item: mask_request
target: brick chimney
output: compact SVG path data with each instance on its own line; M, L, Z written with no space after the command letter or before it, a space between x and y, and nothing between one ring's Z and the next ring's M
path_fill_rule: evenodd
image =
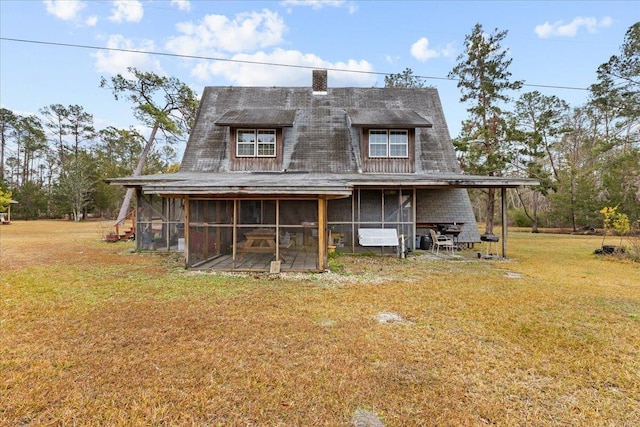
M327 70L312 70L312 89L314 93L327 93Z

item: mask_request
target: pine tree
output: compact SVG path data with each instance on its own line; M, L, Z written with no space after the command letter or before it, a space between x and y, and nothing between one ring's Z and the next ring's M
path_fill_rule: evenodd
M507 58L507 50L500 46L508 32L495 29L492 34L485 33L481 24L475 24L471 34L466 36L464 52L457 58L458 63L449 74L449 78L458 80L457 86L462 91L460 101L469 104L468 110L469 118L462 123L462 132L459 138L454 142L461 155L461 165L466 172L489 176L502 176L511 160L512 155L506 135L507 129L502 106L511 100L508 92L522 88L523 81L512 81L509 67L513 59ZM490 187L487 191L486 208L486 226L485 233L492 234L495 208L495 189Z

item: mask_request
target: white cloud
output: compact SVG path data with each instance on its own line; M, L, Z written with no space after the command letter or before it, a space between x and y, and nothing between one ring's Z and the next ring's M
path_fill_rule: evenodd
M171 0L170 4L175 5L177 6L179 10L184 11L190 11L191 9L191 4L189 0Z
M279 3L283 6L303 6L310 7L315 10L321 9L326 6L333 7L340 7L346 2L343 0L284 0Z
M59 19L67 21L76 19L82 9L86 7L85 3L79 0L44 0L44 5L45 3L47 13L51 14Z
M310 7L315 10L321 9L325 7L347 7L349 14L353 14L358 11L358 7L357 3L353 1L347 2L343 0L284 0L280 2L280 6L297 6ZM292 13L291 8L287 8L287 13Z
M161 75L165 74L160 65L159 61L149 54L143 53L129 52L132 51L155 51L155 46L153 40L144 40L137 46L130 40L125 38L121 35L111 35L107 42L106 47L115 50L103 51L99 51L91 55L96 59L95 64L95 68L97 72L113 75L120 74L128 77L127 67L133 67L145 71L150 71ZM124 49L129 51L124 52L117 49Z
M119 23L124 21L129 22L140 22L143 16L143 7L141 2L137 0L114 0L113 3L112 14L109 18L109 20Z
M396 55L397 56L385 55L385 59L388 63L393 64L398 60L400 59L400 57Z
M182 22L175 26L180 35L169 39L164 47L168 51L184 55L225 58L229 60L198 61L190 72L193 76L208 85L217 77L221 77L235 85L275 86L306 86L311 84L311 73L309 68L296 68L296 66L330 69L341 69L371 72L373 67L366 61L351 60L333 63L324 60L315 55L292 50L286 50L276 47L284 42L284 38L287 28L281 16L276 12L265 9L261 11L243 13L231 18L221 15L207 15L198 22ZM377 77L371 74L329 71L330 79L334 86L370 86L375 84ZM288 66L276 66L267 64L283 64ZM272 51L264 51L268 48L276 48Z
M283 41L283 34L287 31L283 20L277 13L267 10L259 12L249 12L236 15L232 20L222 15L206 15L199 23L185 22L176 24L176 29L183 35L170 38L166 44L166 49L171 52L189 55L210 56L215 52L229 52L234 53L254 50L277 45Z
M429 42L426 37L422 37L412 45L410 50L412 56L422 62L423 62L429 59L435 58L439 56L439 52L435 50L429 48Z
M414 43L411 47L410 51L412 56L418 60L424 62L430 59L436 58L441 56L446 57L455 56L455 50L452 44L449 44L444 48L437 50L429 47L429 41L426 37L422 37Z
M535 27L534 31L540 38L559 37L575 37L581 28L585 28L590 33L597 33L598 29L608 27L612 25L612 18L608 17L604 17L599 22L596 18L590 17L576 17L571 22L566 24L562 21L557 21L553 23L546 22Z
M453 43L448 43L441 51L442 56L447 57L453 57L457 56L457 50L454 46Z
M92 15L85 19L85 25L90 27L94 27L96 26L98 21L98 17L96 15Z
M311 68L324 69L330 69L328 73L329 87L372 86L376 83L376 76L372 74L373 68L371 64L364 60L355 60L351 59L345 62L338 62L332 63L312 54L304 54L298 51L290 50L276 49L270 53L260 52L253 54L238 54L229 59L236 61L245 61L253 63L247 63L224 61L201 62L192 70L192 75L205 82L212 80L216 76L221 76L236 85L243 86L311 86ZM332 69L341 69L360 72L348 72L332 71ZM285 64L290 66L275 66L266 64ZM298 68L294 66L301 66L306 68Z

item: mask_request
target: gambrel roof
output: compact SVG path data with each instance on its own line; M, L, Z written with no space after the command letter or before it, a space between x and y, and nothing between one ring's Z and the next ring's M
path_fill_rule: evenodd
M471 176L462 173L457 162L437 90L433 88L328 88L318 91L308 87L212 87L204 89L194 129L190 135L178 173L110 179L113 184L140 187L145 193L164 194L254 195L259 194L310 194L343 197L356 187L406 186L416 188L505 188L536 184L534 180L516 178ZM411 154L413 172L375 173L363 171L363 161L369 153L361 153L363 128L410 129L416 134ZM234 167L234 128L281 128L283 145L276 163L270 162L270 168L261 169L261 159L250 159L247 168Z
M227 172L232 170L229 166L230 144L234 143L227 126L267 126L270 120L273 127L283 126L284 148L282 170L290 172L331 173L361 173L360 161L359 126L373 126L391 128L416 128L415 156L416 160L415 174L436 173L460 173L437 91L433 88L328 88L325 94L315 94L310 88L302 87L275 88L263 87L207 87L204 91L196 124L187 145L180 172Z

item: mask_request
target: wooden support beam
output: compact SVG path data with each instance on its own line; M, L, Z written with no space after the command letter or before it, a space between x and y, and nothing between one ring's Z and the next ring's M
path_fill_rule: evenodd
M325 198L319 198L318 201L318 270L322 271L328 267L327 258L327 204Z
M505 258L507 257L507 230L508 226L507 209L507 187L501 187L501 204L502 226L502 257Z
M185 196L183 200L184 206L184 236L183 234L184 242L184 250L185 264L185 268L189 268L189 242L190 230L189 225L190 209L189 211L190 200L189 196Z
M238 205L239 201L235 198L233 201L233 217L232 240L232 268L234 269L236 268L237 250L237 228L238 220L237 222L238 210Z
M275 215L276 219L275 230L275 258L278 262L281 258L280 253L280 200L276 200L275 210L276 209ZM280 268L280 264L278 264L278 273Z

